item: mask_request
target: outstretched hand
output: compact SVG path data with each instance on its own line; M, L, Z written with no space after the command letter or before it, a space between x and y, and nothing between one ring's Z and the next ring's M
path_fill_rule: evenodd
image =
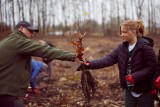
M77 53L76 52L76 56L74 61L77 62L83 63L85 60L83 57L83 55L81 56Z
M85 61L81 63L77 70L78 71L80 71L84 69L89 69L90 62L89 61Z

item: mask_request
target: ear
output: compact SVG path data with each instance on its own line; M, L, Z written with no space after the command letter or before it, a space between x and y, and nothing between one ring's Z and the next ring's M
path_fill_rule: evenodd
M23 27L21 25L18 29L19 31L23 31Z

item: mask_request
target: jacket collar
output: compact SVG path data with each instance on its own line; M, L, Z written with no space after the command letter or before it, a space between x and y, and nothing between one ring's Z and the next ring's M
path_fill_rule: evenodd
M13 33L15 33L27 38L24 33L18 30L14 30Z
M154 43L154 42L151 38L145 37L138 37L137 40L136 47L139 46L137 47L141 46L140 47L143 45L147 45L153 47ZM126 41L124 41L123 44L124 46L128 47L129 43Z

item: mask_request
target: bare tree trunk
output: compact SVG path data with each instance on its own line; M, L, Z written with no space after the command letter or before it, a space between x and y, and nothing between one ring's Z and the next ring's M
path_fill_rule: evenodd
M116 0L117 8L117 17L118 22L117 25L118 23L117 28L118 29L120 25L120 18L119 11L120 13L119 8L119 0Z
M33 16L32 14L33 8L32 9L33 4L32 6L33 2L32 0L29 0L29 18L31 23L33 23Z
M127 20L127 0L124 0L123 4L124 12L124 19Z
M23 9L24 1L22 0L18 0L20 1L19 5L20 3L20 9L22 20L25 20L24 15L24 7Z
M74 28L73 26L74 30L79 31L79 32L83 30L81 24L82 26L82 19L84 23L85 19L86 21L86 16L85 11L86 13L85 8L82 8L82 4L84 6L85 5L85 1L81 0L83 1L78 2L80 1L74 1L73 8L74 6L74 20L75 18ZM83 15L84 13L83 17L84 15L83 19L81 15L80 15L81 10Z
M151 0L151 32L153 35L154 29L153 24L154 26L153 12L152 14L153 8L153 1Z
M101 9L102 15L102 28L103 36L106 36L107 34L107 26L106 22L107 18L106 20L107 16L107 10L106 1L102 1L102 5L101 3L102 11Z
M22 20L25 20L24 15L24 7L23 9L24 2L25 1L21 0L21 5L22 3L21 8L22 16Z
M45 35L46 31L46 16L47 18L46 13L46 3L47 1L46 0L42 0L42 30Z
M105 7L103 1L101 5L102 9L101 11L102 13L102 25L103 37L105 34L105 14L104 16L105 12Z
M23 4L24 0L17 0L19 11L19 15L20 19L24 20L25 18L24 17L24 13Z
M132 15L132 19L134 19L134 9L133 11L134 6L134 2L133 1L135 0L131 0L131 9Z
M3 21L2 16L3 18L2 13L2 1L0 0L0 21L1 23Z
M40 4L39 4L41 0L37 0L36 3L38 16L37 22L38 28L41 32L41 30L40 17Z
M48 21L49 19L49 22L47 28L47 32L53 32L54 34L55 30L55 25L54 27L55 23L55 13L54 6L56 6L55 2L56 4L56 1L55 0L51 0L50 7L50 13L51 17L50 15ZM51 26L52 29L50 29ZM51 24L51 22L52 22L52 23Z
M156 8L155 3L157 3L153 0L153 14L154 26L155 34L157 34L157 29L156 22L158 22L159 18L157 21L156 14Z
M64 24L62 24L63 26L63 34L68 30L67 21L67 1L66 0L62 0L62 13L64 21Z
M137 12L136 10L136 12L138 19L142 19L142 12L144 1L145 0L135 0L135 4Z
M7 1L4 2L5 4L4 12L5 16L4 14L5 19L5 22L9 21L8 20L8 13L7 8L8 2Z
M90 13L91 13L91 9L90 2L89 0L86 1L88 5L88 12L87 17L88 15L88 20L92 19L91 18Z
M151 0L148 0L148 34L152 33L151 32L151 7L150 2L153 2L151 1L153 0L149 1Z
M12 11L11 9L13 19L12 24L13 22L13 26L15 26L15 18L14 9L15 11L14 6L14 0L11 1L12 5Z
M12 30L13 28L12 22L13 22L12 9L10 7L8 10L8 18L9 16L8 21L9 22L8 25L11 25ZM10 4L8 5L12 6L12 4Z
M156 18L155 11L156 13L155 6L155 1L153 0L153 6L151 7L153 7L152 11L153 21L153 28L154 34L157 34L157 30L155 29L157 29L156 24Z
M112 21L113 17L112 19L113 11L113 1L110 1L110 7L111 5L110 13L110 17L109 15L110 19L110 29L112 27L113 19Z

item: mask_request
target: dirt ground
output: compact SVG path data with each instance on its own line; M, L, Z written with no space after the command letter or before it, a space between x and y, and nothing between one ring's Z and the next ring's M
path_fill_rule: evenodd
M80 81L81 73L80 71L76 71L78 66L80 65L79 63L63 61L55 60L53 63L52 77L49 81L45 80L41 81L40 80L38 85L40 92L39 94L35 95L29 92L30 97L28 98L23 98L23 102L25 103L26 107L84 107L84 97L81 90L81 86ZM95 94L93 98L91 98L90 107L124 107L124 100L123 91L120 87L119 82L119 78L117 65L114 65L114 66L97 70L92 70L91 72L93 76L98 82L98 86ZM103 56L106 54L110 53L121 41L122 40L118 37L111 38L103 37L85 37L83 41L83 42L85 49L85 56L83 56L87 59L95 59ZM73 45L69 44L69 38L67 37L49 37L45 38L40 38L49 41L56 45L56 47L67 50L72 51L74 51ZM159 42L160 38L155 37L157 38L154 38L155 42L155 46L154 47L157 55L160 44Z

